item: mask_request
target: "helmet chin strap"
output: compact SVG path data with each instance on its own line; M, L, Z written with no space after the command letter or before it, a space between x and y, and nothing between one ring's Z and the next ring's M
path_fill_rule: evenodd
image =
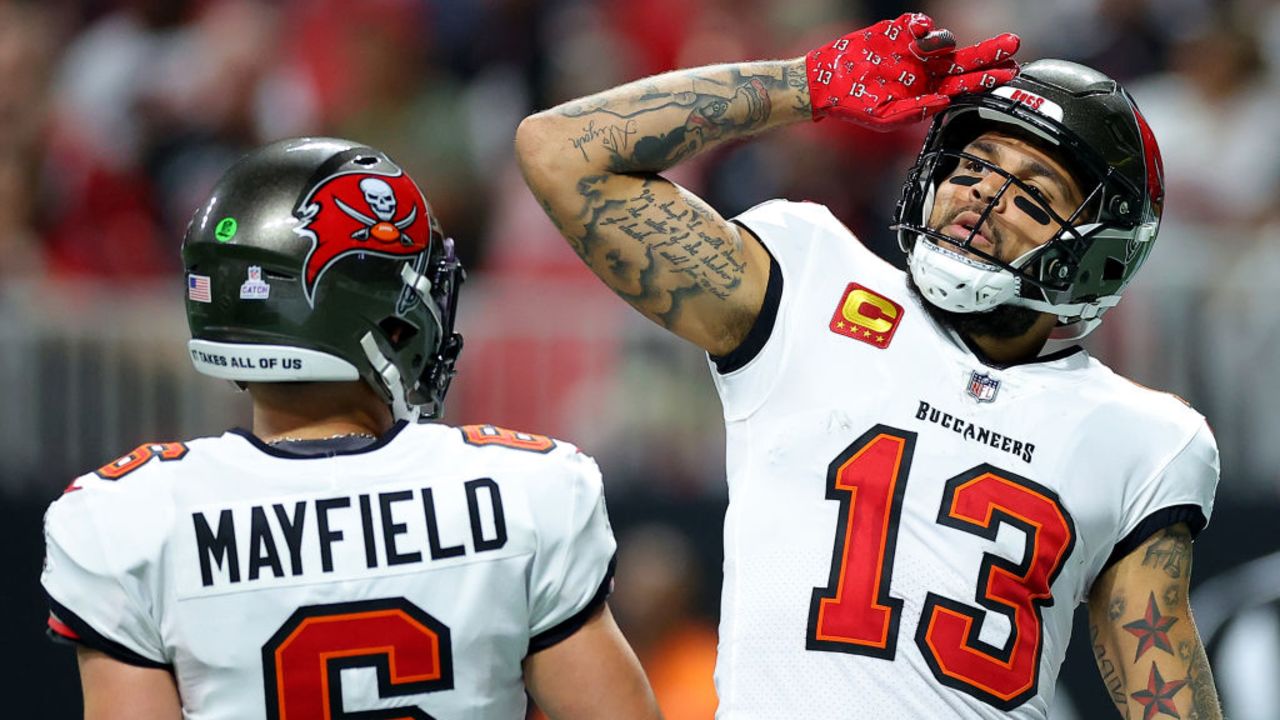
M1021 280L1016 275L942 247L926 237L918 237L909 258L909 270L925 298L938 307L951 312L970 313L989 310L1016 297L1021 287Z
M1061 334L1055 335L1055 339L1066 340L1073 340L1085 337L1101 323L1101 316L1107 309L1118 305L1121 295L1102 296L1091 302L1054 304L1046 301L1020 297L1009 300L1009 304L1015 305L1046 313L1057 315L1059 322L1066 326L1072 326L1072 329Z
M391 397L391 407L394 419L416 422L422 410L417 406L409 404L405 393L401 375L397 367L383 354L371 332L367 332L361 337L360 344L366 356L379 378L383 387Z
M1103 296L1089 302L1073 303L1056 303L1020 296L1021 280L1015 275L1001 268L981 262L939 246L927 237L919 237L909 258L909 270L925 298L934 305L944 310L961 313L983 312L1004 304L1014 305L1057 316L1060 323L1073 328L1055 339L1072 340L1083 338L1100 324L1102 313L1119 303L1120 295ZM1009 264L1020 268L1037 249L1028 251Z
M1021 278L1001 268L944 248L928 236L918 235L908 254L908 268L926 300L944 310L961 313L985 312L1005 303L1056 315L1060 324L1072 328L1054 339L1072 340L1084 337L1100 324L1102 313L1119 303L1120 295L1102 296L1091 302L1057 304L1021 296ZM922 209L921 226L926 228L932 209L936 188L931 182L927 190ZM1029 250L1008 264L1015 268L1022 268L1040 248Z

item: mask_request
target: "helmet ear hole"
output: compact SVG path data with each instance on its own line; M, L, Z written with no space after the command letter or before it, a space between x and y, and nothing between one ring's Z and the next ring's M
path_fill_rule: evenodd
M1103 280L1109 282L1119 281L1123 279L1126 265L1115 257L1107 257L1104 263L1103 272Z
M382 330L384 336L396 351L403 349L418 333L417 328L400 318L393 316L388 316L378 323L378 327Z

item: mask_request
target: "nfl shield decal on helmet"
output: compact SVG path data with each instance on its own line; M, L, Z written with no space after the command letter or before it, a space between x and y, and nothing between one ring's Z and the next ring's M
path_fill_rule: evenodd
M388 257L411 257L427 251L430 240L430 222L421 191L406 174L385 175L365 172L345 172L323 179L300 202L295 214L302 222L294 231L312 241L313 246L305 261L302 281L306 298L313 304L315 288L326 269L341 258L355 254L367 254Z
M977 371L973 371L970 378L967 389L968 394L974 398L979 402L992 402L995 398L1000 386L1000 381L992 377L987 373L980 373Z

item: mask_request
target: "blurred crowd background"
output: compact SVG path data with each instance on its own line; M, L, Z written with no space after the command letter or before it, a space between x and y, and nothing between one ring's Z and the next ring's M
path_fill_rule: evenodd
M1197 549L1196 609L1219 664L1219 681L1233 719L1275 718L1275 676L1280 619L1266 609L1280 594L1280 540L1274 517L1280 509L1280 317L1272 288L1280 284L1280 4L1267 0L919 0L407 0L0 0L0 552L7 581L0 584L7 651L0 672L14 716L75 717L78 700L73 654L41 639L40 514L72 477L146 442L210 434L248 423L248 399L188 367L178 248L189 216L223 170L248 148L290 135L342 135L383 148L417 179L470 269L459 322L467 341L446 419L453 423L486 422L570 439L600 459L622 548L614 606L673 720L710 717L724 486L723 429L704 357L650 326L600 285L560 239L521 183L510 149L515 125L529 112L645 75L698 64L795 56L850 30L910 9L927 11L965 42L1011 29L1023 36L1022 60L1051 55L1088 62L1128 84L1163 146L1168 185L1165 220L1153 259L1089 343L1091 351L1137 381L1184 396L1210 419L1221 447L1223 472L1215 517ZM829 122L787 130L716 151L670 173L728 216L776 196L823 202L884 257L902 265L888 220L924 129L881 136ZM1061 718L1109 716L1081 620L1064 675Z

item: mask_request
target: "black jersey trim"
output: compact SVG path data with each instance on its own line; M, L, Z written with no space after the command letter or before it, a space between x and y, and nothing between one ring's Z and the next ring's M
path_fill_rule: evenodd
M1100 574L1135 550L1155 533L1179 523L1186 523L1193 539L1207 526L1207 519L1201 507L1190 504L1182 504L1159 509L1148 515L1124 538L1117 543L1102 569Z
M1084 352L1084 348L1079 345L1074 345L1046 354L1026 359L1009 362L996 361L985 354L981 348L967 336L957 332L956 334L970 351L982 364L995 369L1007 369L1013 367L1048 363L1063 359ZM944 319L941 323L946 324Z
M765 295L761 308L750 330L739 346L723 356L709 355L719 374L728 374L744 367L759 354L771 336L775 324L783 289L783 276L779 265L773 255L769 252L770 266Z
M45 631L51 639L61 644L79 645L102 652L126 664L147 668L173 670L173 665L152 660L130 649L122 644L104 637L76 614L52 598L46 591L45 595L52 613L60 622L75 632L78 638L74 639L66 637L49 628Z
M546 649L566 639L576 632L601 610L612 590L616 561L616 554L609 562L604 578L596 592L588 603L571 617L549 629L530 638L527 656Z
M357 455L375 451L389 444L409 423L405 420L400 420L374 441L365 443L363 438L347 437L307 440L291 440L276 444L267 444L250 431L239 427L233 428L228 432L242 437L263 453L276 457L287 459L312 459L351 455Z

